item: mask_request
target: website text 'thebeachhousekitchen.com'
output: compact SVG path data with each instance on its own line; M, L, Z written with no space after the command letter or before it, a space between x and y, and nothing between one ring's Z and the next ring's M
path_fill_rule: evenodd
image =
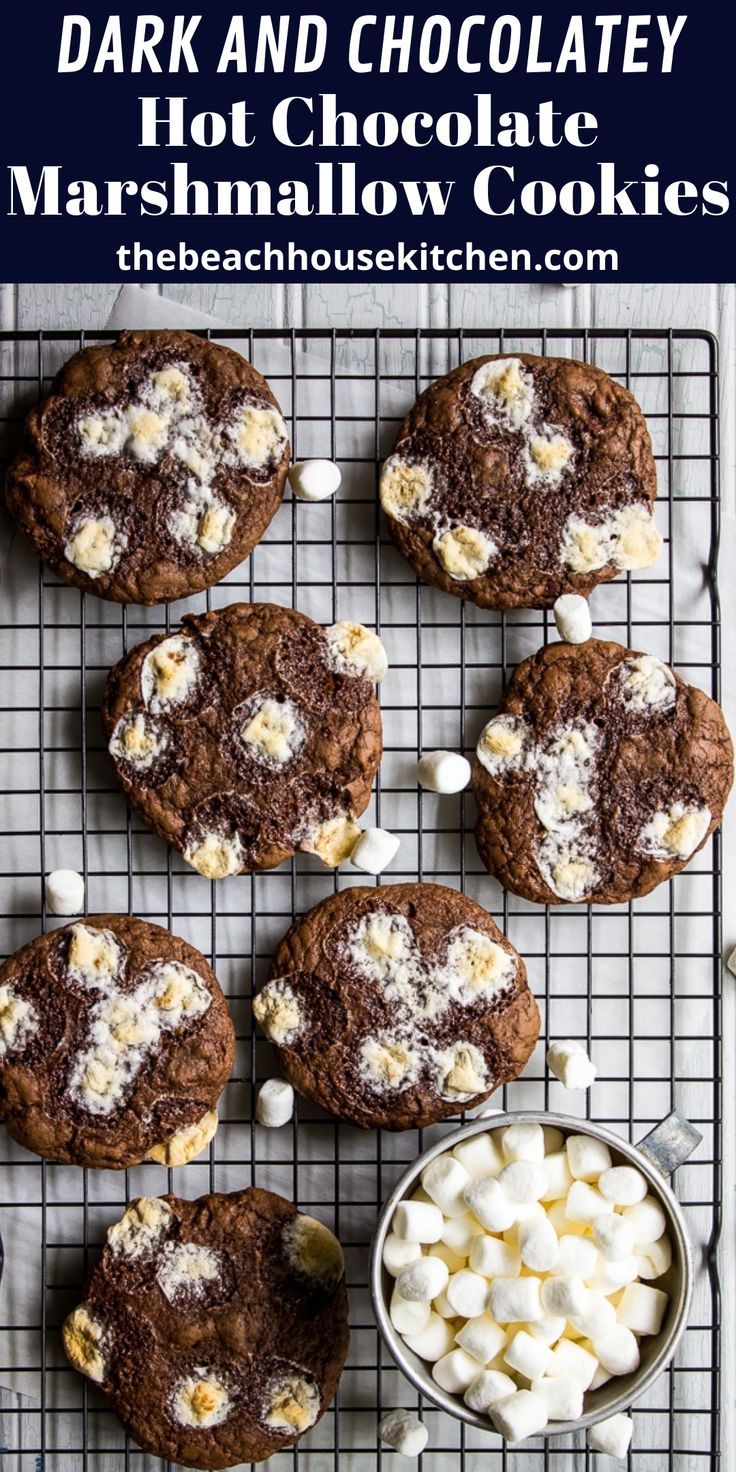
M152 249L138 242L118 247L115 254L119 271L139 275L172 272L189 273L202 271L250 276L279 274L304 276L307 272L357 275L375 272L426 276L454 274L505 273L529 275L534 272L613 275L619 271L618 251L604 248L550 248L537 258L526 248L486 248L469 241L450 248L423 242L414 247L401 242L375 249L342 247L307 249L293 242L278 246L267 241L249 248L196 249L181 240L175 247Z

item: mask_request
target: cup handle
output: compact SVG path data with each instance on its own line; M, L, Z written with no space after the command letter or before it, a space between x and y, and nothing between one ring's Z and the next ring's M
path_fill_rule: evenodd
M663 1176L669 1176L686 1161L702 1140L703 1136L694 1126L676 1111L673 1111L638 1142L637 1147Z

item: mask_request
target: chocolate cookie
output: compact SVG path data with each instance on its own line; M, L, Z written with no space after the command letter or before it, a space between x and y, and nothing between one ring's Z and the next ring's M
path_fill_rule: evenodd
M196 1468L215 1469L265 1459L293 1443L322 1416L334 1397L348 1348L347 1305L342 1248L329 1230L276 1194L254 1188L229 1194L214 1193L189 1202L173 1196L138 1198L108 1232L105 1249L88 1282L84 1300L64 1323L64 1346L71 1363L103 1389L130 1435L148 1453Z
M211 879L275 866L298 850L317 853L326 865L336 865L349 855L360 831L353 819L365 810L382 751L381 715L372 684L386 673L386 654L379 639L361 625L342 621L325 630L300 613L270 604L235 604L220 611L184 619L180 633L156 636L136 648L111 671L104 693L103 719L118 777L129 801L157 833L180 851L196 870Z
M0 969L0 1114L14 1140L53 1161L103 1168L124 1168L148 1158L171 1165L183 1164L204 1150L217 1129L216 1103L232 1069L235 1033L219 983L201 953L163 928L126 915L91 916L36 939L15 953Z
M476 838L482 861L507 889L539 903L582 902L617 904L645 894L681 870L719 824L733 778L733 747L720 707L659 660L605 641L592 640L580 646L554 642L517 666L498 714L485 728L478 742L473 778L479 810Z
M487 608L548 607L565 591L588 595L597 584L614 578L618 572L649 567L658 557L663 542L652 518L657 479L650 439L642 412L632 395L600 369L574 360L520 354L478 358L459 367L424 390L403 424L394 451L383 467L380 495L396 545L423 580Z
M458 891L432 884L409 883L370 888L350 888L327 898L293 925L276 952L267 984L253 1002L254 1013L275 1048L283 1071L300 1092L340 1119L363 1128L383 1127L395 1130L422 1127L481 1103L498 1087L521 1074L539 1035L539 1012L521 958L482 907Z
M113 344L85 348L69 360L56 379L50 395L28 415L23 446L10 471L7 486L8 506L37 551L62 580L113 601L152 604L184 597L213 585L251 553L280 505L289 462L288 434L277 402L264 378L237 352L184 331L126 332Z

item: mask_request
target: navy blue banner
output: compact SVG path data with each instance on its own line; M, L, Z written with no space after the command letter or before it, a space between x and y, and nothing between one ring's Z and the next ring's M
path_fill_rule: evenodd
M377 17L359 5L319 5L312 10L252 7L243 15L212 3L203 15L160 5L156 12L112 14L100 5L76 13L58 5L5 7L0 189L2 276L4 280L205 280L213 276L255 281L336 280L726 281L735 275L731 21L724 7L705 3L686 11L608 13L605 7L524 6L482 13L468 5L412 8Z

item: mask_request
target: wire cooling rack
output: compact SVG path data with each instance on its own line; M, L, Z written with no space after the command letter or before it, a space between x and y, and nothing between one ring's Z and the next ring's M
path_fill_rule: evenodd
M0 1462L4 1472L140 1472L160 1465L130 1444L100 1394L66 1366L58 1333L110 1224L131 1196L170 1189L188 1196L255 1183L285 1194L335 1227L346 1249L353 1333L337 1403L297 1447L272 1459L273 1472L377 1472L395 1464L375 1435L381 1411L418 1404L430 1432L423 1472L584 1472L594 1461L581 1435L511 1449L421 1403L376 1340L367 1291L367 1251L377 1207L409 1160L451 1123L420 1134L360 1133L301 1103L293 1126L269 1133L254 1123L255 1084L274 1070L268 1044L252 1035L249 999L291 918L339 886L363 881L353 870L328 873L304 857L272 873L208 884L132 819L114 781L102 740L98 706L107 668L153 629L175 627L182 613L243 598L285 602L326 623L347 615L378 627L393 666L381 690L386 750L371 813L403 842L386 880L426 878L462 888L486 905L524 956L545 1018L543 1036L525 1075L492 1103L586 1113L635 1141L674 1106L698 1125L704 1141L674 1182L692 1233L698 1271L691 1321L674 1363L637 1407L629 1466L639 1472L714 1466L719 1460L719 1296L716 1253L720 1221L720 887L717 837L683 874L634 906L541 909L504 893L481 867L472 838L472 796L439 798L416 788L416 751L442 746L470 751L513 666L555 632L548 614L482 612L417 582L385 536L377 514L376 475L405 408L432 377L476 353L521 349L587 358L630 386L647 414L658 463L664 556L652 572L599 588L591 598L596 633L659 655L718 698L719 617L715 570L718 535L718 374L716 341L706 333L582 330L464 333L438 331L221 331L268 375L290 421L294 455L336 457L343 467L343 489L333 504L307 505L286 501L252 558L210 594L164 609L119 608L60 585L5 523L3 528L2 665L4 685L0 947L7 954L53 921L43 912L42 875L60 865L84 871L89 911L128 910L173 928L208 954L229 997L239 1039L235 1071L223 1097L222 1124L207 1158L172 1173L151 1164L121 1173L75 1170L41 1162L0 1136L0 1223L6 1242L5 1278L0 1291ZM2 333L0 339L2 453L12 454L23 415L71 352L106 333ZM568 1094L545 1073L547 1039L572 1035L586 1044L598 1064L599 1078L590 1095Z

